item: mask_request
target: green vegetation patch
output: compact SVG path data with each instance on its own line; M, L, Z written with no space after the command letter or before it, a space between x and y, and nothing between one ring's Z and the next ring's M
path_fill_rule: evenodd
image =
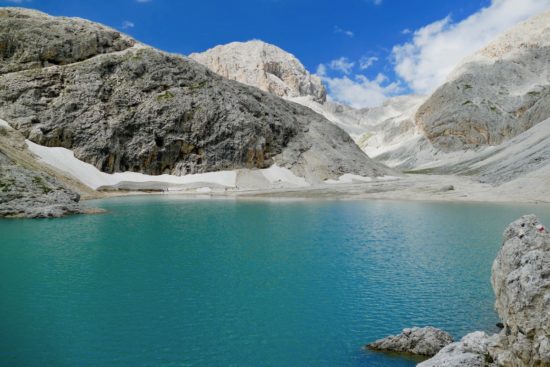
M171 100L175 97L174 94L169 91L165 91L161 93L156 97L156 98L158 102L162 102Z
M7 192L12 190L12 188L15 184L15 179L13 178L4 178L0 179L0 191L3 192Z
M47 194L51 192L52 190L42 177L38 176L34 176L32 180L33 184L34 184L40 189L41 189L44 194Z
M188 89L189 88L191 90L201 89L205 87L207 83L207 81L201 81L201 82L189 85Z

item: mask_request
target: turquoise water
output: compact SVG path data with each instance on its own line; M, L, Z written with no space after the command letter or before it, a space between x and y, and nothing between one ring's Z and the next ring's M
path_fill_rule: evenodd
M51 220L0 220L0 366L414 366L414 361L360 350L363 344L413 325L432 325L446 329L457 337L476 329L492 331L498 319L492 308L493 297L489 282L491 263L500 245L501 233L506 224L525 213L534 213L550 224L550 207L375 201L265 201L191 200L172 197L150 196L97 201L92 204L109 210L109 214L71 217Z

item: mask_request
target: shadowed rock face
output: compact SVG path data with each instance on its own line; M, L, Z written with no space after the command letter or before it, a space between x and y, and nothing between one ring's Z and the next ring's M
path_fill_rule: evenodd
M219 76L187 58L168 54L140 45L118 32L83 20L51 17L39 12L11 8L0 12L0 30L15 29L20 31L9 35L17 47L8 53L11 67L0 75L0 110L1 116L33 142L48 146L60 146L74 150L76 157L93 165L105 172L132 171L155 175L166 173L178 175L228 169L266 167L276 162L313 181L350 173L371 176L383 176L387 169L371 161L344 132L308 109ZM60 38L62 44L73 45L56 54L55 62L46 64L42 60L44 47L56 50L63 46L45 36L43 46L35 42L24 42L27 32L32 29L40 36L42 27ZM35 60L24 64L23 59Z
M508 31L477 53L467 59L453 71L447 82L435 91L432 95L417 111L416 120L428 139L437 147L446 150L456 150L486 145L497 145L519 134L540 122L550 117L550 28L550 11L532 18Z

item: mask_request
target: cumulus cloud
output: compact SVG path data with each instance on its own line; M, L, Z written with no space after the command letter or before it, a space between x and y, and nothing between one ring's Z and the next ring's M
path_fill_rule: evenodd
M135 24L133 22L129 21L124 21L122 24L121 28L124 29L130 29L135 27Z
M389 82L387 77L380 73L372 80L361 74L347 75L351 73L351 68L344 73L340 70L333 68L330 64L341 59L348 60L345 58L341 58L330 63L328 67L324 64L320 64L317 69L316 75L320 77L328 89L330 98L338 102L346 104L355 108L371 107L380 105L389 97L402 92L402 88L399 82ZM346 75L337 76L329 76L329 71L337 71Z
M372 107L380 105L389 97L400 93L402 89L398 82L388 83L387 77L382 74L378 74L375 79L371 80L363 75L356 75L352 78L347 76L331 78L326 76L322 78L329 90L331 98L336 101L346 104L355 108L359 108Z
M378 57L372 56L371 57L363 56L359 61L359 68L362 70L366 70L379 60Z
M393 47L392 54L395 64L395 73L405 81L414 92L425 94L429 93L443 83L450 72L461 60L484 46L499 34L531 16L550 8L550 0L492 0L491 4L465 19L459 22L454 22L450 16L430 24L415 31L410 42Z
M345 74L349 74L352 70L355 64L355 62L353 62L349 61L347 57L341 57L341 58L333 60L327 65L333 70L341 72Z

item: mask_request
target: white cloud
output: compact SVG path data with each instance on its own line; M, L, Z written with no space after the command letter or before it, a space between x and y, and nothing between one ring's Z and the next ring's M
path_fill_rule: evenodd
M135 24L133 22L129 21L124 21L122 24L121 28L124 29L130 29L135 27Z
M396 82L392 83L388 83L387 77L382 74L378 74L375 79L371 80L363 75L356 75L352 77L347 76L339 77L330 77L326 75L326 68L321 64L318 69L318 74L322 79L328 88L330 97L335 101L346 104L355 108L371 107L380 105L389 97L402 92L400 84Z
M352 70L355 64L356 63L349 61L347 57L342 57L338 59L336 59L331 61L328 65L330 69L341 72L345 74L349 74Z
M345 30L337 26L334 27L334 32L338 34L342 34L346 36L351 38L354 37L354 32L353 32L349 30Z
M366 70L376 62L379 60L378 57L372 56L371 57L363 56L359 61L359 68L362 70Z
M316 75L320 77L328 89L329 95L332 100L357 108L371 107L380 105L389 97L393 96L402 92L403 90L399 82L389 82L388 78L383 74L379 73L374 79L370 79L365 75L353 73L356 62L351 61L345 57L341 57L325 64L320 64L317 68ZM358 68L364 70L368 68L379 59L374 56L368 57L364 56L358 61ZM330 74L338 74L338 76L334 76Z
M463 58L471 54L485 45L499 34L521 21L550 7L550 0L493 0L490 5L467 18L459 22L454 22L450 16L435 22L415 31L411 42L395 46L392 51L396 74L406 82L413 91L425 94L430 92L443 83L450 72Z

